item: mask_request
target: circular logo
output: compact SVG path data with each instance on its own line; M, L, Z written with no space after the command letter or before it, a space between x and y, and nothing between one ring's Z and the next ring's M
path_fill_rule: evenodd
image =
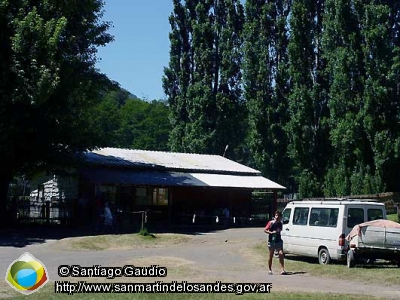
M26 252L20 257L12 263L10 265L7 271L5 279L9 284L12 287L19 292L26 294L30 294L36 291L43 286L48 280L48 274L43 264L32 256L30 253Z

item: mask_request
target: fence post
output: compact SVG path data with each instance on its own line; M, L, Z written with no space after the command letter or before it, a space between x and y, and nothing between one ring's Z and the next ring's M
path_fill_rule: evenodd
M141 229L142 233L144 229L144 223L145 213L146 212L142 211L142 216Z
M50 201L46 201L45 212L46 223L49 224L50 222Z

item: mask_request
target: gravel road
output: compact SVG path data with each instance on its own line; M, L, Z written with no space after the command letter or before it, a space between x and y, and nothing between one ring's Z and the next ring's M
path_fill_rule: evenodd
M282 291L327 292L334 293L357 294L381 297L389 299L400 299L400 286L390 286L356 282L349 280L330 279L321 277L316 277L293 270L288 270L290 275L285 276L279 275L268 275L264 264L260 264L254 257L254 253L250 250L252 246L265 240L265 235L260 228L242 228L240 229L231 229L208 233L192 235L189 242L167 246L158 247L136 248L128 250L88 251L76 251L61 249L56 246L59 240L44 240L37 244L33 243L26 245L20 244L16 247L6 241L12 237L0 237L0 273L5 274L10 263L27 251L45 264L51 280L61 280L57 273L59 264L72 265L91 266L95 265L110 266L123 266L127 264L132 264L136 266L146 266L157 265L167 267L169 275L162 281L169 282L175 280L179 282L184 280L188 282L272 282L272 293ZM129 280L145 282L154 282L156 278L130 278ZM3 283L0 287L0 297L6 295L4 289L9 287L5 285L3 278ZM279 268L278 260L274 258L274 268L275 274L279 274ZM117 278L119 282L128 281L127 279ZM62 240L65 245L69 240ZM14 236L15 241L19 238Z

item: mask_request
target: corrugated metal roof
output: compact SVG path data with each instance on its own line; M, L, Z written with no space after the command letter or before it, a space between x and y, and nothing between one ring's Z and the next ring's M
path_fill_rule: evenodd
M227 175L214 174L194 173L190 174L190 175L202 182L205 186L220 187L236 187L243 188L266 189L284 189L286 188L268 179L261 176L249 176Z
M97 150L91 151L86 153L86 159L89 163L98 165L120 167L131 167L155 169L178 170L185 170L209 172L220 172L257 174L261 174L259 171L243 165L218 155L193 154L189 153L181 153L154 151L112 148L102 148Z
M263 189L285 189L284 187L260 175L250 175L246 176L236 175L214 174L198 173L165 172L135 171L112 169L87 169L82 172L82 176L88 181L103 184L139 185L170 186L186 186L209 187L227 187L240 188Z

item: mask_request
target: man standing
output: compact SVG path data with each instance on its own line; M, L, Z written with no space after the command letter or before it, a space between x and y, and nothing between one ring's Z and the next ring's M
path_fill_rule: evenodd
M105 229L106 231L110 231L112 229L113 223L113 218L109 204L109 202L106 202L105 205L103 217L104 217L104 223Z
M225 227L228 227L229 226L229 222L230 212L228 208L226 207L225 207L222 212L222 214L224 218L223 223Z
M281 232L283 227L282 220L282 213L279 211L275 211L275 218L271 221L268 222L264 230L264 232L268 234L268 246L269 252L268 267L269 269L268 274L271 275L273 274L272 269L272 263L274 252L277 249L279 256L279 260L281 268L281 275L287 274L284 267L284 263L283 242L281 236Z

